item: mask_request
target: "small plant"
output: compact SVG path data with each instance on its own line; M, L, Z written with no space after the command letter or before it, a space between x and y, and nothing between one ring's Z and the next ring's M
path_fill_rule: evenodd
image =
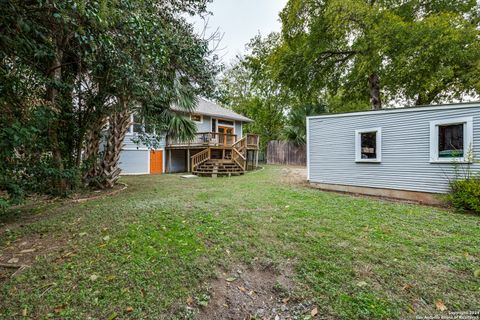
M447 197L447 201L456 208L461 211L470 211L480 215L480 172L476 172L472 167L475 162L475 158L470 146L467 156L467 166L460 169L460 164L456 163L454 167L456 175L456 179L450 181L450 192Z
M447 198L449 202L456 208L463 211L471 211L477 214L480 214L480 177L471 177L469 178L461 179L450 182L450 192Z

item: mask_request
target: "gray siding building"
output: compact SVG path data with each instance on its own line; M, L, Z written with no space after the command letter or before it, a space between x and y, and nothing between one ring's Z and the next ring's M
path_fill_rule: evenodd
M392 109L352 113L317 116L307 118L307 158L308 180L321 188L349 192L373 194L420 200L425 199L417 193L435 194L448 192L449 181L457 177L456 169L469 167L475 171L480 170L478 162L480 150L480 103L446 105Z

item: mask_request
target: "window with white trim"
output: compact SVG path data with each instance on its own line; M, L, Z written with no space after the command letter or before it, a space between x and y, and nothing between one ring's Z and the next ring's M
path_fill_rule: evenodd
M144 130L143 119L140 115L134 114L133 115L132 123L133 133L142 133Z
M381 162L381 128L371 128L367 129L355 130L355 158L356 162Z
M465 118L460 118L432 121L430 123L430 154L431 162L469 162L469 153L473 143L473 117L463 117Z
M203 121L203 116L198 114L192 114L191 113L190 118L192 121L202 123Z

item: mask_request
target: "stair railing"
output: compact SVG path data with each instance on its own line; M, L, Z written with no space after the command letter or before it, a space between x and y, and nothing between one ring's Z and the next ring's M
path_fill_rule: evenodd
M235 143L232 146L232 147L243 154L244 149L245 149L247 144L246 137L243 137L243 138L239 140Z
M192 169L192 171L195 171L199 165L200 165L210 159L210 149L208 148L204 150L203 150L196 154L191 157Z
M247 165L246 157L242 154L235 148L232 148L232 159L235 163L241 167L244 172L246 169L246 163Z

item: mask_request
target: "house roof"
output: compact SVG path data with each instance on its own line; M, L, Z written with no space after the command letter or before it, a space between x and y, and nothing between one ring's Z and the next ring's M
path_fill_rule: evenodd
M350 112L331 114L327 114L307 117L307 119L335 118L342 117L348 117L364 115L369 115L391 113L411 112L436 110L453 109L480 107L480 102L464 102L462 103L441 104L435 105L430 105L412 106L397 108L387 108L379 110L375 110L354 112Z
M254 122L250 119L233 111L233 110L225 108L213 102L207 100L199 96L197 107L193 113L197 114L210 116L217 117L229 120L233 120L245 122ZM183 111L176 106L174 106L171 108L177 111Z

